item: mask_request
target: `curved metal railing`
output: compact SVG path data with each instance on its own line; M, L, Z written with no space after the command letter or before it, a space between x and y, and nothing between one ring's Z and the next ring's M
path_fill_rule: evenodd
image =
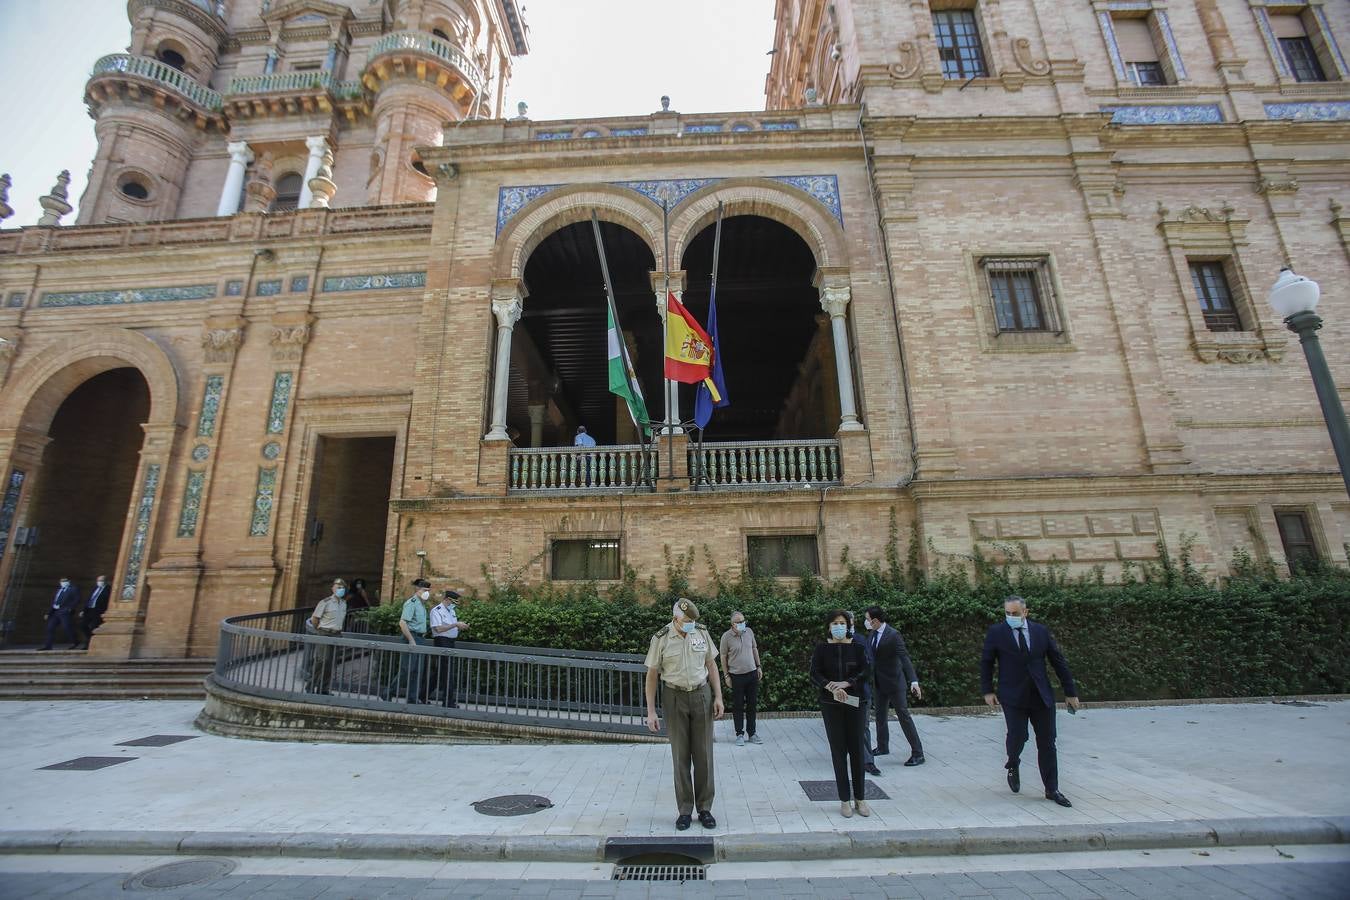
M401 638L344 631L339 638L307 632L305 623L311 609L299 609L231 617L223 620L213 678L219 685L243 694L302 703L403 712L489 722L614 733L643 734L645 668L640 656L460 642L453 649L421 644L412 647Z
M429 33L417 31L402 31L386 34L371 46L367 59L368 66L379 57L403 50L410 50L438 58L452 65L464 75L476 90L483 85L485 77L481 69L460 48Z
M222 95L199 83L185 73L153 58L124 54L110 54L99 59L94 65L91 78L116 73L135 76L166 87L200 107L215 112L222 108Z

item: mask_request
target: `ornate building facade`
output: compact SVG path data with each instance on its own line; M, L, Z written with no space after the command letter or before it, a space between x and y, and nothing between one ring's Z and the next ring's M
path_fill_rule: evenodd
M1350 219L1341 210L1350 175L1349 9L1344 3L1227 0L780 0L764 111L707 114L661 109L643 117L541 122L501 109L512 59L528 51L528 35L514 0L134 0L129 51L97 61L86 92L100 142L76 225L59 182L38 225L0 231L0 579L11 638L31 637L55 578L111 575L117 598L91 652L125 656L211 655L220 617L311 602L334 575L363 577L389 600L418 572L481 586L490 578L612 581L696 548L699 564L772 576L839 575L845 560L881 557L891 516L920 539L928 557L1018 553L1112 576L1184 544L1213 577L1226 574L1235 550L1288 563L1310 556L1346 563L1350 510L1301 352L1263 297L1284 264L1323 284L1324 341L1334 372L1350 385ZM719 207L718 321L730 403L700 436L687 429L693 394L660 378L666 291L706 318ZM618 316L659 435L645 445L607 385L605 296L596 235L606 250ZM572 447L580 424L600 441L594 451Z

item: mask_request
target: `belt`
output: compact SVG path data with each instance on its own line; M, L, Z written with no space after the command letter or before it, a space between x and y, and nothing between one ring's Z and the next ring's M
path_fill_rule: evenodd
M325 636L339 636L343 633L341 629L325 629L319 628L315 631Z
M691 693L699 690L707 685L706 681L695 686L689 688L678 686L663 680L662 684L667 687L680 692Z

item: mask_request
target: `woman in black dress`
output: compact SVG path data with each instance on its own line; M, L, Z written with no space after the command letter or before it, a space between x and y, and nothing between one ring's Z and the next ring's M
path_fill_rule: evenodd
M864 798L863 711L860 703L864 684L872 673L865 648L848 637L848 615L841 610L830 613L828 618L829 638L815 647L811 660L810 679L818 688L826 733L829 743L842 816L851 817L855 810L861 815L869 816L871 812Z

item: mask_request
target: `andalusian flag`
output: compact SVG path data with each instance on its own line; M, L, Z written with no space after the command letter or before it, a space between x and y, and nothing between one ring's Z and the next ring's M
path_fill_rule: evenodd
M650 433L650 421L639 381L634 371L624 338L620 330L614 305L611 301L607 304L608 324L608 369L609 391L625 399L633 423L644 436Z
M704 383L710 390L715 401L720 399L720 393L710 377L713 370L713 342L689 311L682 305L673 292L668 292L666 328L665 378L684 383Z

